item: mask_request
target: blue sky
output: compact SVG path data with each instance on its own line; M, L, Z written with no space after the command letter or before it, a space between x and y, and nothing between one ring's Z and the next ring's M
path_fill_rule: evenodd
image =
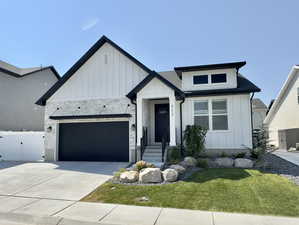
M299 1L295 0L276 1L272 0L217 0L196 1L157 0L145 1L121 0L117 1L89 0L73 0L27 1L2 0L0 7L0 59L21 67L54 65L62 76L91 46L95 42L104 34L114 41L150 68L157 71L169 70L176 66L184 66L246 60L247 64L240 72L264 90L258 96L268 104L271 98L275 98L292 66L299 63L299 25Z

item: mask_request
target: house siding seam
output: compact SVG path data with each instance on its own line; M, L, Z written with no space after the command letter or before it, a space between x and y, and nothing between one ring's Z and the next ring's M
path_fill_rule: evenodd
M132 163L135 159L135 130L131 129L132 125L135 124L135 106L126 98L121 98L117 99L105 99L74 101L50 102L46 103L45 114L45 161L58 161L58 153L59 145L58 147L59 137L59 123L66 123L89 122L101 122L124 121L129 121L129 158ZM52 120L48 117L53 116L76 115L103 114L120 114L118 113L130 114L132 117L124 118L116 118L74 119L69 119L57 121L58 120ZM47 132L47 128L51 126L52 128L51 132Z

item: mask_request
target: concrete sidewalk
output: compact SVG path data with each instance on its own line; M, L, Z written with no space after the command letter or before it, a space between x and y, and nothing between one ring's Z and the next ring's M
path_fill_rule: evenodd
M59 201L42 199L28 202L24 201L24 207L14 203L16 208L12 209L12 204L8 204L10 210L3 211L4 206L0 215L0 223L4 221L12 223L48 225L74 225L78 224L83 225L101 224L128 225L283 225L281 224L295 225L299 225L299 218L280 217L270 216L262 216L245 214L229 213L213 212L193 210L176 209L153 207L145 207L126 205L107 204L99 203L75 202L64 202L57 205ZM0 198L0 202L4 200Z

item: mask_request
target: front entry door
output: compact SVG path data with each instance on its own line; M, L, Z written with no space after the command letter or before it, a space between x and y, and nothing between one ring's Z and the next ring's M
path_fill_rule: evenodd
M162 138L165 134L168 142L169 142L169 104L155 104L155 142L162 142Z

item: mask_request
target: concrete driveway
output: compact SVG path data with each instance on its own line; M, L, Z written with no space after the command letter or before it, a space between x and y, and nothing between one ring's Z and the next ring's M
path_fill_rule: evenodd
M30 163L8 162L0 162L0 199L4 197L14 197L42 199L77 201L81 199L107 180L112 177L113 173L123 167L126 167L128 163L102 162L66 162L44 163Z
M289 152L285 150L280 149L280 150L275 151L271 154L273 154L294 164L299 166L299 152L297 151Z

